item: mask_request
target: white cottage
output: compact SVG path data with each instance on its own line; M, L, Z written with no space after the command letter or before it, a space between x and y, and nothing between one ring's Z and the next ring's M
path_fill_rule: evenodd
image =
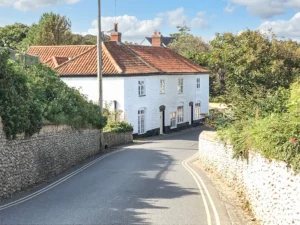
M155 32L152 38L152 46L125 45L121 41L121 34L117 30L117 24L115 30L111 35L111 41L103 43L103 97L104 101L113 101L115 109L123 111L121 118L134 126L134 135L140 136L167 133L199 124L209 110L209 75L207 70L192 62L168 48L162 46L162 35ZM27 53L40 56L41 61L54 69L59 73L62 80L71 87L77 88L91 100L97 103L98 97L97 66L97 46L32 46Z

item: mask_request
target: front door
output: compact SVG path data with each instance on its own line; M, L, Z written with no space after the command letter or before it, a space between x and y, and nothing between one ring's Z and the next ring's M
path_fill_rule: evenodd
M145 132L145 110L139 110L138 113L138 133L140 134L144 134Z
M165 106L160 106L159 111L160 109L160 134L164 134L165 132Z
M193 113L194 107L193 106L193 102L191 102L189 103L190 109L190 119L189 124L192 125L193 123L193 119L194 121L193 117Z

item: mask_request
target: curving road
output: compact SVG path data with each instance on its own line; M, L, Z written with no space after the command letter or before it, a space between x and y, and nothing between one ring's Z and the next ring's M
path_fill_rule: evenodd
M223 203L219 198L218 194L203 172L192 166L193 157L197 152L198 143L197 138L204 127L185 132L162 137L125 147L120 151L98 158L91 159L90 162L65 173L49 184L40 186L28 193L16 196L8 201L0 203L0 224L142 224L215 225L227 225L231 224L229 217Z

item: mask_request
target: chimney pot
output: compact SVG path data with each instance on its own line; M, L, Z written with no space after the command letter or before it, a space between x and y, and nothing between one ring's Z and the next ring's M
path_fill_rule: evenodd
M121 39L122 35L119 31L118 33L118 23L114 23L114 31L110 33L112 34L111 35L110 40L112 41L121 42Z
M158 32L158 34L155 30L153 37L152 35L152 46L154 46L161 47L162 45L162 37L161 32Z

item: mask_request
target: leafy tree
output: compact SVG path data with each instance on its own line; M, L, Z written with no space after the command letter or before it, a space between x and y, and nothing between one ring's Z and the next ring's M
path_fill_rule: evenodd
M7 47L13 49L17 49L20 42L24 40L22 39L25 39L27 34L29 30L29 28L27 25L19 23L16 23L12 25L8 25L4 27L0 28L0 47Z
M38 24L34 24L31 26L26 38L23 42L22 45L23 50L26 50L29 45L58 45L71 44L73 36L71 32L71 22L66 16L62 16L59 14L55 14L52 12L43 14Z
M189 29L188 27L184 26L178 26L179 32L180 33L171 34L172 37L175 37L176 40L169 44L168 47L169 47L178 53L188 58L189 58L193 55L204 52L208 52L210 50L210 46L201 39L203 38L194 36L193 35L188 33Z
M210 53L206 54L197 54L193 56L194 61L202 62L206 63L211 72L214 74L216 81L216 89L220 90L219 94L223 95L228 103L238 105L242 115L246 112L252 114L255 108L262 104L264 99L268 96L273 96L279 88L287 89L299 74L300 64L300 51L299 44L290 40L278 40L275 35L269 34L263 34L258 31L248 30L244 32L236 35L231 33L217 34L215 39L210 42L212 49Z
M89 35L84 35L86 36L79 34L73 34L72 39L72 44L77 45L96 45L97 43L97 36Z

